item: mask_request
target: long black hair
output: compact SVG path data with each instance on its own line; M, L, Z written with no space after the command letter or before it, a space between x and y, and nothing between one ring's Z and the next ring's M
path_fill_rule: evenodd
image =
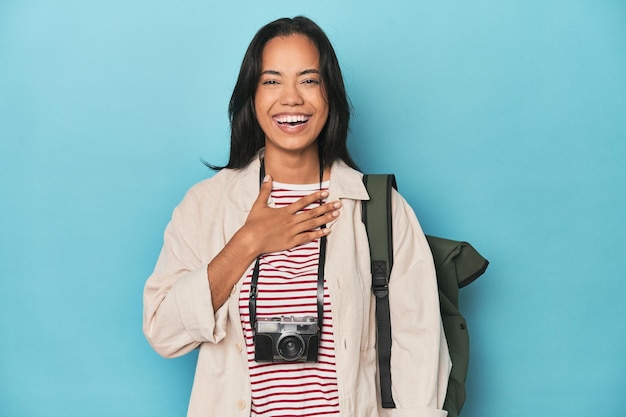
M265 135L256 119L254 100L258 83L262 70L261 66L263 49L268 42L276 37L287 37L293 35L304 35L313 42L319 53L321 79L329 106L329 117L317 140L321 162L326 166L330 166L335 160L340 159L353 168L357 168L348 151L346 144L350 117L350 106L347 96L340 67L334 50L327 36L318 25L306 17L299 16L294 18L281 18L262 27L253 38L244 56L236 84L230 100L228 111L231 131L230 157L226 166L215 166L207 164L210 168L218 170L225 168L240 169L248 165L265 143Z

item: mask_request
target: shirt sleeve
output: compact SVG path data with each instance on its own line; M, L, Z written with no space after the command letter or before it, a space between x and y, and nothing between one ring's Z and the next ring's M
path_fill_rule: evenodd
M145 284L144 295L143 332L153 348L161 355L167 357L177 357L189 352L205 342L218 343L225 335L227 316L227 302L214 314L207 272L207 263L203 262L199 250L199 234L197 216L197 204L192 194L188 193L175 210L164 234L164 243L154 271Z
M393 234L394 262L389 285L389 297L392 328L392 347L391 358L392 392L396 408L381 415L424 417L444 417L448 413L442 409L445 398L451 364L440 314L438 293L435 269L431 252L423 232L412 209L400 195L394 191L392 203L393 217Z

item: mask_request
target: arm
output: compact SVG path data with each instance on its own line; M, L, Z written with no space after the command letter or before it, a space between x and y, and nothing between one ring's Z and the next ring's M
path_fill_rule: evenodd
M392 390L396 407L391 416L402 416L439 417L447 415L442 409L446 393L448 377L451 366L440 315L438 294L435 270L429 246L413 211L399 194L394 191L393 203L394 263L390 279L389 290L392 331L392 349L391 358Z
M254 259L263 253L287 249L330 233L328 229L312 230L338 217L339 202L329 203L300 214L301 209L325 196L318 192L304 198L289 206L278 209L268 207L267 203L271 190L271 182L269 176L262 186L259 194L245 223L207 265L202 263L203 258L199 251L200 234L208 231L199 230L197 203L192 193L188 194L174 212L165 232L163 248L154 272L148 280L144 290L144 333L155 350L162 355L168 357L180 356L194 349L202 342L218 343L225 335L227 312L227 301L233 287L246 271Z
M182 355L196 348L200 343L208 341L217 342L223 338L226 320L225 311L214 313L211 301L210 289L207 284L206 271L207 266L199 251L200 241L197 203L194 194L190 191L175 209L164 233L164 243L155 268L145 285L144 292L143 330L146 337L154 349L164 357L174 357Z

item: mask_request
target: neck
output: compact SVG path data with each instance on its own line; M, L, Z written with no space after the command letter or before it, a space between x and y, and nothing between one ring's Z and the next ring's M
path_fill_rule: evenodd
M320 182L320 167L319 156L316 149L314 155L281 155L278 157L266 151L265 158L265 169L267 174L271 175L274 181L290 184L311 184ZM327 180L329 176L330 168L325 166L322 180Z

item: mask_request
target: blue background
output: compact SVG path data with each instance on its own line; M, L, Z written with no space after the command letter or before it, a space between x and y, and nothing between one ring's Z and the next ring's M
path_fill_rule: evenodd
M141 333L142 288L156 261L169 215L190 185L212 174L199 161L225 163L228 149L227 105L246 46L258 28L277 17L305 14L322 25L336 47L354 109L349 145L358 164L367 172L396 172L400 187L428 233L469 241L492 262L486 274L462 292L462 304L470 325L472 348L465 417L626 415L626 307L624 290L626 209L626 2L617 0L320 1L300 3L116 0L107 2L3 0L0 9L0 416L45 416L185 416L196 356L165 360L152 351Z

